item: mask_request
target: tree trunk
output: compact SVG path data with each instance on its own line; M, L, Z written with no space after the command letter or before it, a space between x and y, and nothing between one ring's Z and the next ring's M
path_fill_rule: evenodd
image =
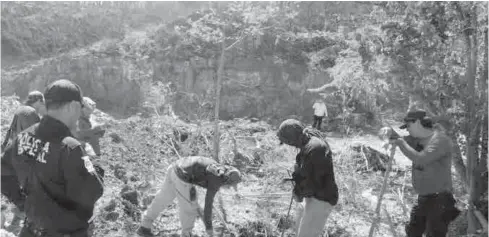
M468 219L468 234L474 234L478 226L477 220L474 214L476 197L477 196L476 183L478 177L476 177L476 167L478 162L478 158L477 154L479 142L478 137L478 129L473 129L472 127L476 119L475 112L475 83L477 67L477 33L473 30L468 30L464 31L466 39L468 56L468 65L466 74L467 80L467 99L466 122L465 130L468 139L467 150L467 173L470 186L469 196ZM477 29L477 9L474 4L472 4L468 20L468 26L473 29Z
M481 144L480 163L479 167L481 167L480 171L483 173L488 171L487 163L488 153L488 102L487 91L489 75L488 72L488 49L489 51L488 44L488 31L487 28L484 32L484 67L482 75L480 79L481 99L480 101L483 101L484 108L484 117L482 125L481 136ZM481 187L484 188L487 190L487 187Z
M453 152L452 156L453 162L452 166L453 165L457 174L460 178L463 184L463 191L465 194L468 190L469 184L467 177L467 172L465 164L463 160L460 145L458 144L456 135L453 131L449 131L449 134L451 138L453 146Z
M219 148L220 138L219 121L220 99L220 95L223 70L224 66L225 54L226 47L225 46L225 38L223 35L223 40L221 44L222 49L220 57L219 65L217 75L217 80L215 86L216 90L215 107L214 115L215 119L214 140L214 159L219 162L219 152L220 146Z

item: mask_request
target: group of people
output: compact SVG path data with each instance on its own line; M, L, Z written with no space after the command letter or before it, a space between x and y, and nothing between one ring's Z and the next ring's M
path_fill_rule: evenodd
M2 194L21 212L26 214L20 237L60 236L83 237L90 236L89 230L96 201L102 196L104 189L104 170L91 162L101 155L98 139L104 135L104 129L91 125L90 116L96 104L93 100L84 97L79 86L68 80L57 80L48 85L44 93L34 91L28 95L26 105L20 108L16 114L2 146L1 167ZM433 237L441 237L446 235L448 224L459 215L452 193L451 160L451 141L444 132L435 128L433 120L423 111L413 111L408 113L401 128L409 131L410 139L403 137L393 137L389 142L400 149L413 163L413 186L419 196L406 228L407 237L421 237L424 233ZM298 148L292 178L293 183L292 196L296 201L304 204L304 210L299 214L297 237L312 237L321 235L328 217L338 202L339 194L334 174L333 153L317 128L321 126L319 118L313 129L296 120L287 119L280 124L276 135L280 143ZM153 236L152 225L158 215L177 198L181 225L181 236L191 236L197 216L203 219L208 237L213 235L212 217L213 199L220 188L232 187L237 192L237 184L242 181L242 175L235 167L221 164L210 158L199 156L181 158L167 168L163 183L151 204L144 214L137 232L140 236ZM206 189L204 209L198 205L196 186ZM316 116L321 119L327 114L324 104L315 106Z
M44 93L37 91L30 92L25 103L16 111L13 120L2 145L1 170L1 193L15 206L14 219L25 216L19 236L86 236L89 225L88 221L92 215L95 202L100 198L103 192L103 169L92 164L91 159L95 159L100 154L98 140L103 135L104 131L101 127L93 126L90 121L90 116L96 105L90 98L82 96L82 92L79 86L68 80L59 80L48 85ZM93 151L89 155L86 150Z

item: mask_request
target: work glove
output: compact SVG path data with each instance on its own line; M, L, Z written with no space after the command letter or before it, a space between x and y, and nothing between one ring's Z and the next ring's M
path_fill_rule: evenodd
M293 197L296 202L301 203L303 200L303 198L300 193L298 188L295 186L292 192Z
M297 172L293 172L292 175L292 180L297 184L301 183L301 182L304 178L299 172L298 170Z

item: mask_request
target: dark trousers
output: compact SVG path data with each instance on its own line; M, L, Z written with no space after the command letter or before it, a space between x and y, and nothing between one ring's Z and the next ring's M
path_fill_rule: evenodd
M321 130L321 124L324 117L325 116L318 116L314 115L314 119L312 127L318 129L316 130Z
M449 223L455 219L461 212L455 207L455 199L451 193L440 193L436 194L418 196L417 205L412 208L410 220L405 229L407 237L422 237L423 233L425 233L427 237L445 237L447 233Z

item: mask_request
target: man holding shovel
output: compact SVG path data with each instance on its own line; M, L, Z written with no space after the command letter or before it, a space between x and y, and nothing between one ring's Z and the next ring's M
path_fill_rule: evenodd
M322 232L327 219L338 199L338 189L335 180L332 159L332 154L327 143L314 131L306 128L298 121L293 119L287 119L280 126L277 135L280 142L301 149L296 158L296 163L295 170L292 176L295 183L293 194L297 202L301 202L305 198L305 208L299 225L297 237L315 237L320 236Z
M391 137L389 143L393 144L398 147L405 156L412 161L412 178L413 186L418 195L417 203L413 208L411 212L410 220L405 229L406 233L408 237L420 237L425 233L430 237L445 237L448 230L448 224L458 216L460 212L455 206L455 200L452 193L451 160L451 140L444 132L434 129L432 118L428 117L425 111L409 111L404 120L404 124L399 128L407 130L412 138L409 142L407 138L401 138L397 136Z

